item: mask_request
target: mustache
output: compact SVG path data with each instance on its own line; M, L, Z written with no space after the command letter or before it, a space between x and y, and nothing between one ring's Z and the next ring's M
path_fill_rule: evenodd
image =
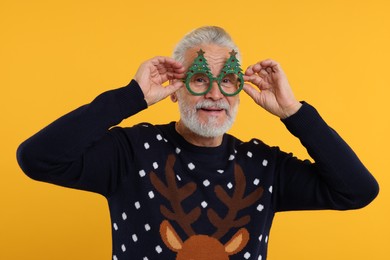
M205 109L212 108L223 109L228 111L230 108L230 106L226 100L221 100L215 101L209 100L205 99L207 100L203 100L196 104L195 108L198 110L199 109Z

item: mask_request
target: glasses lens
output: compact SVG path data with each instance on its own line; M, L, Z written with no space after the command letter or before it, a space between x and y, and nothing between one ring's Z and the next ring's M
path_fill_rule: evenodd
M197 94L202 94L206 92L209 88L210 84L210 80L208 76L206 74L202 73L197 73L192 76L191 76L189 80L189 84L188 84L192 92L196 93Z
M220 86L225 93L231 95L237 94L241 89L241 78L239 78L237 74L231 73L230 74L226 74L221 80L220 82Z

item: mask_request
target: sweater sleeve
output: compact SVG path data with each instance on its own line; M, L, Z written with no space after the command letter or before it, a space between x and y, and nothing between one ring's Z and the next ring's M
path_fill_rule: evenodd
M132 151L128 147L119 146L117 139L121 137L120 131L108 130L113 126L117 125L124 119L139 112L147 107L143 94L137 82L132 80L127 86L102 93L89 104L82 106L58 119L22 143L17 150L17 159L20 166L26 175L36 180L47 182L63 186L96 192L106 196L114 190L119 178L118 174L123 173L127 165L126 160L118 160L118 156L124 156L125 152L130 159Z
M301 109L294 115L282 121L290 132L299 139L314 161L313 163L307 160L303 161L297 159L290 154L279 152L277 175L275 180L274 199L275 211L322 209L335 209L339 210L354 209L363 207L370 203L377 195L379 191L378 183L343 139L330 127L325 122L314 108L307 103L303 102Z

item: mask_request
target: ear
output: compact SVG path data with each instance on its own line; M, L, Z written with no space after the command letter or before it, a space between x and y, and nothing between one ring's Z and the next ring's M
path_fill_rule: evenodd
M176 102L178 101L176 93L174 93L170 95L171 101L175 103Z
M173 227L171 225L167 220L164 220L160 225L160 234L162 239L166 246L172 250L172 251L177 252L181 250L183 245L183 242L177 234Z
M249 235L248 231L245 228L241 228L232 238L232 239L225 244L225 252L229 255L233 255L241 251L246 245L249 240Z

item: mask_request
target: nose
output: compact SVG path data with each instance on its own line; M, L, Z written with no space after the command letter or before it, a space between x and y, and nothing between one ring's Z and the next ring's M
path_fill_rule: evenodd
M221 92L218 85L217 81L214 80L211 87L210 91L205 94L205 97L214 100L218 100L223 98L224 96Z

